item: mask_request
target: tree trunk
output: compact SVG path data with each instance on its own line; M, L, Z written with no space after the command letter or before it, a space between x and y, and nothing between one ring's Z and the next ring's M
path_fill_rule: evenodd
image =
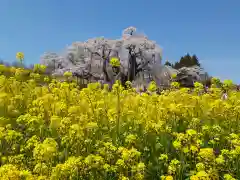
M130 51L129 53L129 57L130 55L129 62L128 68L129 66L128 71L128 81L132 82L135 78L136 72L136 67L137 65L136 60L136 56L135 55L131 55Z

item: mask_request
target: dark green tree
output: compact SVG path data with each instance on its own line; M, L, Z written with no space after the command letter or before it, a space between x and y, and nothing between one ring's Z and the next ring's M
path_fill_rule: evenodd
M168 61L166 61L164 65L167 66L174 66Z
M193 65L201 66L198 59L196 55L194 54L192 57L192 61Z
M172 66L176 69L179 69L183 67L189 67L197 65L197 66L201 66L197 57L195 54L191 56L189 53L185 55L186 56L181 57L179 62L177 62Z

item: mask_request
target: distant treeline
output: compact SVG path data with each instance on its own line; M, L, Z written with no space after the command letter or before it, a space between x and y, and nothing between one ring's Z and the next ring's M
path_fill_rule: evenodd
M21 68L19 67L26 69L33 69L34 65L32 64L28 66L24 64L19 63L21 62L16 61L9 63L11 62L8 62L5 60L0 59L0 64L5 65L7 67L14 67L19 68L17 67Z
M173 67L175 69L179 69L183 67L186 67L197 66L201 67L201 65L198 58L195 54L191 56L188 52L186 55L181 57L180 60L174 63L172 63L168 61L165 62L165 66L166 65Z

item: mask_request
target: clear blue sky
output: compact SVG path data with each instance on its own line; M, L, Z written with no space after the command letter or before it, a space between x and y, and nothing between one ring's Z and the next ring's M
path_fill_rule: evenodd
M175 61L188 52L196 54L199 58L205 69L212 75L220 77L222 79L233 79L235 82L240 83L240 0L203 0L199 1L187 0L106 0L17 0L0 0L0 57L10 61L14 61L16 52L21 51L25 53L25 60L27 64L39 62L39 57L46 51L55 51L60 52L66 45L76 41L83 41L93 37L103 36L107 38L117 38L121 36L121 30L129 26L134 26L154 40L163 48L163 60Z

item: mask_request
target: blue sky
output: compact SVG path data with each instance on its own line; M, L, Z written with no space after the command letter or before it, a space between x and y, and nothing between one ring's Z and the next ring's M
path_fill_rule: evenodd
M119 38L123 29L129 26L134 26L147 35L151 39L156 41L163 49L163 60L175 61L187 53L195 53L199 58L205 69L212 75L225 79L233 79L235 82L240 83L240 0L203 0L199 1L187 0L120 0L116 1L104 0L34 0L0 0L0 58L10 61L14 61L16 52L21 51L25 53L25 61L27 64L38 63L41 55L47 51L52 51L61 52L67 44L70 44L75 41L83 41L93 37L103 36L107 38Z

